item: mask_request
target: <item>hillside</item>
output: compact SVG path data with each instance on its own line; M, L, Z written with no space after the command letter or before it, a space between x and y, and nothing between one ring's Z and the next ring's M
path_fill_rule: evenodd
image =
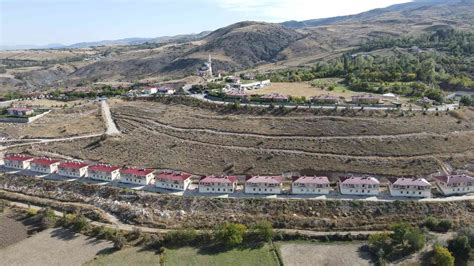
M100 82L122 82L133 83L146 79L160 80L172 78L180 78L195 73L196 69L206 60L209 54L213 55L214 69L220 71L232 71L250 69L264 71L302 66L311 66L315 63L334 59L353 49L358 49L361 43L382 37L401 38L405 36L418 36L425 32L432 32L442 28L461 30L472 30L474 22L474 4L472 0L454 1L419 1L373 10L356 15L278 24L258 22L241 22L207 33L155 39L148 43L130 45L126 42L112 42L113 46L102 46L90 48L68 48L48 50L0 51L0 83L2 87L0 93L13 90L26 91L41 90L48 87L90 85ZM111 43L102 42L106 45Z

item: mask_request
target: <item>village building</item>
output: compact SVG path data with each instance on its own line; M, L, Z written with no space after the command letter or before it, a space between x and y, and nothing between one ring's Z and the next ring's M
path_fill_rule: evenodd
M212 59L211 55L209 53L209 57L208 59L197 71L197 75L207 79L211 79L213 78Z
M265 81L260 81L248 83L242 83L234 84L234 87L239 88L237 89L242 90L244 91L249 90L260 89L271 85L271 81L269 80L263 80Z
M282 190L282 186L283 176L254 176L245 181L245 193L250 194L281 194Z
M125 183L139 185L148 185L154 177L154 171L153 169L133 168L128 168L120 170L120 182Z
M422 178L399 178L397 179L390 180L391 184L389 185L389 189L391 196L398 197L408 197L427 198L431 197L431 185L426 179Z
M346 177L340 179L339 185L339 189L341 194L346 195L373 196L378 195L380 190L380 182L376 178L372 177Z
M227 99L238 100L244 101L248 100L249 96L246 93L238 91L230 91L225 94Z
M399 96L393 93L387 93L382 95L383 99L383 100L395 102L399 101Z
M340 98L338 97L327 95L322 95L320 96L315 96L311 98L311 101L316 104L323 104L334 105L340 103Z
M21 107L13 107L7 109L8 114L12 116L19 116L19 117L32 115L34 112L35 111L31 108Z
M270 93L272 94L268 94L261 97L259 98L263 101L270 102L287 102L289 99L289 97L285 95L283 95L276 93Z
M158 174L155 178L155 187L160 188L174 190L185 191L191 183L191 179L192 175L187 173L176 172L170 171L163 171Z
M328 177L322 176L321 177L315 176L304 176L300 177L294 177L291 188L291 194L323 194L328 195L331 189L330 184Z
M241 79L239 77L235 76L230 76L226 78L226 82L227 82L233 85L237 85L241 83Z
M236 191L237 185L237 176L224 176L220 177L216 176L207 176L202 178L199 182L198 189L199 193L208 193L221 194L232 193Z
M142 91L143 94L146 95L152 95L157 93L158 92L158 88L154 87L150 87L152 88L144 88Z
M58 167L58 174L62 176L75 178L79 178L83 177L87 175L88 164L83 162L71 161L67 161L69 162L61 162Z
M22 170L31 168L30 167L30 162L34 159L33 157L20 154L9 154L4 157L4 166L8 168L18 169Z
M158 93L161 94L171 95L175 94L176 90L172 88L166 87L161 87L159 88L158 89Z
M365 95L360 95L352 96L352 103L357 104L379 104L383 102L382 97L376 95L368 94L363 94Z
M50 174L54 173L58 171L58 167L60 163L60 160L56 160L48 158L37 158L33 160L32 160L30 164L30 170L34 172L49 174Z
M474 192L474 178L465 174L461 174L459 175L455 175L439 176L435 177L438 188L444 195L451 195L471 193Z
M111 181L115 180L120 179L120 167L116 166L102 164L98 164L96 165L90 166L88 170L88 177L95 180L106 181Z

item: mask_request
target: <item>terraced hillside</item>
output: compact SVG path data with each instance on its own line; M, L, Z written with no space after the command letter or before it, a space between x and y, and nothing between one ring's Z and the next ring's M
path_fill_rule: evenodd
M448 165L459 168L474 160L474 132L471 127L474 120L474 110L452 111L448 113L404 115L397 113L354 112L355 116L305 114L294 112L281 116L249 114L224 114L218 111L177 104L138 101L132 102L117 101L111 105L113 116L123 134L119 137L83 140L34 147L34 150L61 153L78 158L104 161L111 163L183 170L198 174L219 174L224 172L239 174L278 174L295 171L304 174L343 172L353 172L392 175L412 175L433 173Z

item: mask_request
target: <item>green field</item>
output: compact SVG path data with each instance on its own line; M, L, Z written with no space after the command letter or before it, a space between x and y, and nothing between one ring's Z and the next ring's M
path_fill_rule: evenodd
M165 254L165 264L173 266L176 265L224 265L228 266L235 265L256 265L260 266L273 265L278 265L277 257L268 244L262 247L250 248L237 248L232 250L217 253L210 250L194 248L190 247L175 249L167 249ZM153 251L143 251L138 248L129 248L107 255L102 255L85 265L159 265L159 255Z

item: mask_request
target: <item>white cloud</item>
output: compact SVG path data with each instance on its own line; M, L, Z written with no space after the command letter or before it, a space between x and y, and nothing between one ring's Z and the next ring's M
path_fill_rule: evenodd
M229 11L244 13L248 17L253 17L275 22L287 20L302 20L337 16L354 14L376 8L385 7L394 4L409 2L411 0L211 0L216 2L220 7Z

